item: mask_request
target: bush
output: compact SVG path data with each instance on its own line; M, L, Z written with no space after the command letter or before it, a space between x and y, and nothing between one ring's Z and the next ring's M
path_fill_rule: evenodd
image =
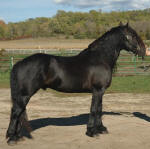
M3 56L5 51L5 49L3 48L1 49L0 50L0 56Z

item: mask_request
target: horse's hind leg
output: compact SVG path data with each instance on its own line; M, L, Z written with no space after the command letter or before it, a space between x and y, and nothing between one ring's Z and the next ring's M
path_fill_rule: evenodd
M31 134L29 133L33 130L32 129L28 121L27 114L26 113L26 109L21 115L19 119L18 125L17 128L17 133L16 133L18 137L19 140L23 140L22 136L23 138L23 134L24 136L26 134L28 138L32 138ZM24 127L28 133L29 134L25 133L24 135Z

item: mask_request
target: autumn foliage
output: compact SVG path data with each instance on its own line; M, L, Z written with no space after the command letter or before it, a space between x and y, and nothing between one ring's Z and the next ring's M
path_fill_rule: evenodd
M28 38L33 37L31 38L44 37L55 37L62 36L65 38L76 38L80 39L87 38L97 38L109 29L117 25L121 21L125 23L129 21L133 28L141 35L143 39L145 39L149 40L150 38L150 9L146 9L144 10L131 11L121 12L114 12L106 13L99 11L92 10L89 12L84 13L82 12L66 12L62 10L59 10L55 16L49 18L43 17L35 18L31 18L22 22L12 23L10 22L6 24L4 21L0 21L0 40L15 39Z

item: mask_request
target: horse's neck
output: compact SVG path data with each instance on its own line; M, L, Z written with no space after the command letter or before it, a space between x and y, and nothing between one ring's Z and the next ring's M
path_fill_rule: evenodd
M94 43L90 45L88 50L86 51L90 51L94 53L96 54L93 54L95 61L98 61L106 63L113 69L115 66L117 60L120 53L120 51L122 48L121 41L120 41L121 39L119 35L112 35L108 37L104 37L101 41L101 38L99 41L98 39L94 45Z
M99 49L100 54L98 55L100 55L100 59L103 59L106 64L107 62L112 69L115 67L116 63L117 60L120 54L120 49L121 51L120 44L117 40L117 42L113 42L112 40L113 44L111 44L108 42L106 47L102 47L100 51Z

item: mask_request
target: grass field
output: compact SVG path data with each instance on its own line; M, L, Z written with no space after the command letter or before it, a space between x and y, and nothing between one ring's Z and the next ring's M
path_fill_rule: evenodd
M109 88L107 92L112 93L150 93L150 76L129 76L123 77L123 76L121 77L113 77L112 83L110 88Z

